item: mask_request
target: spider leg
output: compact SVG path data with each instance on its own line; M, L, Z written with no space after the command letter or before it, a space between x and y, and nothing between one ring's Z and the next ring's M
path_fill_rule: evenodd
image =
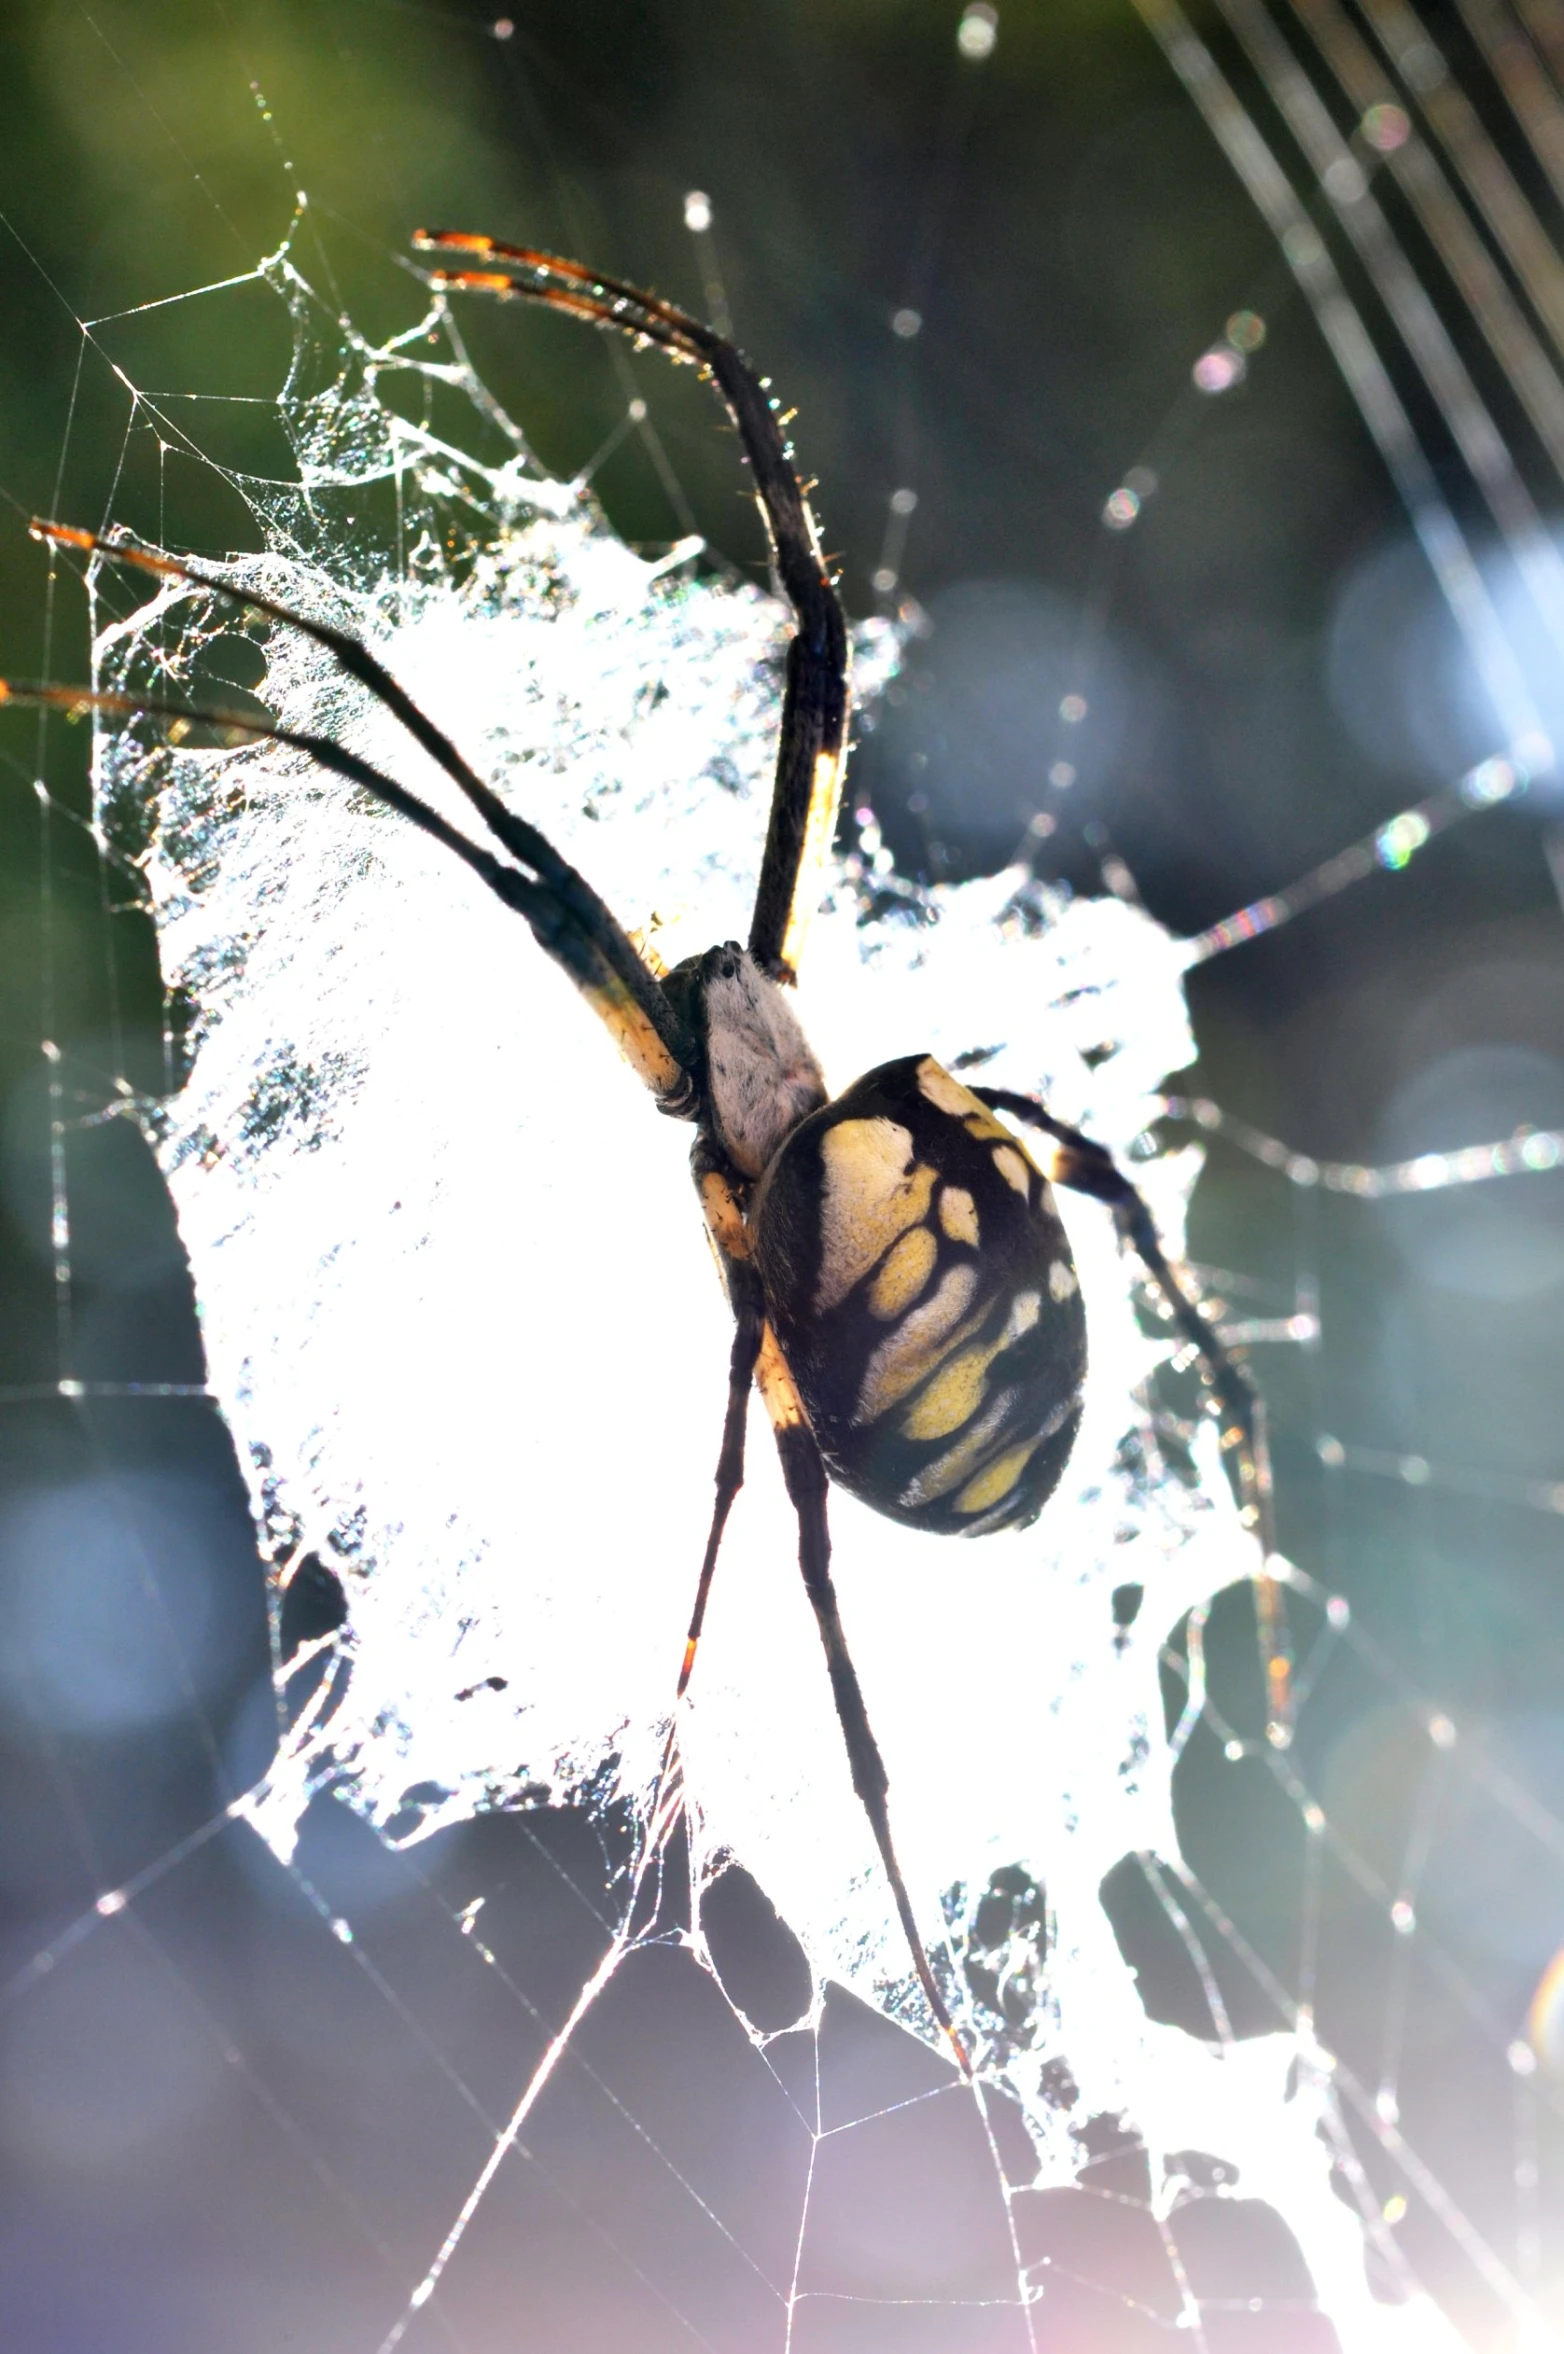
M723 1271L735 1319L723 1437L718 1460L712 1518L675 1695L676 1702L684 1696L693 1669L715 1567L730 1509L743 1483L748 1400L765 1329L764 1293L752 1260L750 1239L733 1173L720 1151L703 1136L692 1151L692 1165L709 1235Z
M659 298L563 258L482 236L456 232L417 232L413 242L420 251L469 255L504 267L439 270L432 275L437 286L532 301L648 342L704 369L725 402L751 468L778 578L798 624L789 651L773 802L748 943L756 962L775 979L793 983L834 833L846 754L850 650L842 610L821 551L816 525L768 388L733 344L693 317Z
M752 1378L766 1406L799 1528L801 1570L824 1647L838 1717L846 1743L854 1790L866 1811L920 1985L965 2077L972 2068L921 1941L894 1847L888 1808L889 1783L841 1625L830 1565L826 1473L795 1383L769 1324L743 1205L744 1184L711 1140L701 1137L692 1151L692 1166L709 1234L725 1274L735 1315L728 1404L717 1474L714 1510L676 1696L683 1697L693 1667L723 1528L742 1481L747 1394ZM671 1731L663 1768L666 1775L674 1744Z
M648 1820L648 1836L643 1871L661 1854L679 1821L683 1807L682 1773L677 1754L678 1707L684 1698L694 1669L711 1587L729 1513L743 1482L748 1399L765 1324L763 1295L754 1269L741 1262L729 1263L720 1246L735 1312L735 1327L730 1359L728 1395L716 1474L713 1510L674 1694L674 1711L669 1723Z
M770 1417L787 1489L798 1520L800 1568L824 1648L836 1711L847 1748L854 1790L867 1815L920 1987L965 2079L972 2081L972 2064L934 1975L915 1918L894 1846L888 1806L889 1781L842 1628L830 1566L826 1472L794 1381L768 1324L762 1340L755 1378Z
M1119 1170L1106 1149L1048 1113L1036 1099L1007 1090L978 1087L972 1090L983 1103L1032 1125L1056 1141L1050 1178L1109 1205L1122 1240L1137 1254L1162 1295L1175 1328L1198 1354L1203 1372L1224 1419L1220 1444L1231 1462L1243 1521L1257 1536L1265 1569L1255 1583L1270 1725L1273 1732L1289 1723L1291 1656L1279 1585L1268 1569L1275 1552L1272 1481L1265 1405L1248 1371L1236 1361L1163 1251L1152 1216L1138 1191Z
M713 1510L674 1695L674 1704L650 1809L643 1875L671 1838L683 1811L682 1769L678 1761L678 1710L691 1680L724 1531L733 1502L743 1484L748 1397L765 1327L764 1299L758 1276L749 1260L749 1238L724 1159L706 1139L698 1139L692 1157L708 1231L724 1273L735 1318L726 1409L715 1480Z
M396 717L425 752L450 776L514 865L504 864L449 825L427 803L326 738L276 727L245 714L187 709L150 699L0 681L0 701L52 704L73 714L91 709L117 717L148 716L181 728L207 723L236 735L287 744L366 789L464 860L505 903L524 916L546 951L565 969L665 1110L678 1115L693 1109L697 1045L660 985L600 897L537 828L508 809L370 651L346 633L151 550L71 527L34 521L33 536L165 578L179 579L293 629L322 646Z

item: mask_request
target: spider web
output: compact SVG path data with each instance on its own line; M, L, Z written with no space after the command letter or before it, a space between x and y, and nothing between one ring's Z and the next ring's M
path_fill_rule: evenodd
M1511 1761L1413 1679L1326 1578L1286 1569L1297 1700L1291 1741L1266 1738L1244 1538L1197 1391L1091 1204L1064 1202L1091 1318L1092 1404L1065 1486L1040 1525L991 1558L913 1539L836 1500L843 1613L884 1751L913 1899L981 2064L976 2096L939 2066L848 1781L773 1468L755 1446L680 1738L688 1833L632 1910L724 1394L725 1317L691 1213L683 1156L531 942L416 836L274 749L165 744L138 728L96 750L103 906L144 892L160 928L172 1093L112 1056L109 1089L51 1054L51 1240L64 1392L89 1419L160 1385L101 1379L69 1309L76 1144L133 1115L155 1136L195 1275L209 1388L237 1442L268 1566L278 1746L260 1774L216 1758L228 1801L23 1958L11 1993L47 2060L107 1939L134 1939L351 2239L389 2269L370 2330L353 2307L341 2343L509 2343L508 2302L528 2284L534 2343L587 2343L611 2325L649 2343L1008 2347L1187 2329L1193 2342L1375 2345L1474 2342L1545 2344L1543 2221L1557 2190L1556 2021L1540 1993L1529 2034L1448 1932L1453 1887L1486 1850L1492 1887L1524 1874L1556 1911L1564 1831ZM768 777L783 617L682 542L650 560L616 539L580 479L551 482L481 384L440 305L376 345L311 288L290 243L234 288L286 316L293 356L279 411L297 462L292 483L227 472L265 542L227 575L367 637L411 691L667 954L743 928ZM1311 1160L1167 1083L1192 1062L1182 976L1524 788L1544 731L1509 639L1424 509L1502 714L1490 757L1299 885L1180 942L1119 889L1073 895L1026 870L929 887L899 876L866 808L817 922L802 1010L835 1081L914 1044L1046 1098L1130 1165L1176 1250L1206 1137L1255 1161L1296 1204L1434 1197L1554 1169L1564 1137L1544 1125L1371 1169ZM233 2041L157 1913L169 1885L232 1839L283 1880L419 2074L422 2199L412 2213L293 2067ZM312 649L176 586L132 612L105 576L94 650L101 682L210 700L253 689L286 725L330 733L439 801L440 783ZM146 1595L163 1663L95 1660L25 1575L11 1691L50 1755L100 1707L209 1723L224 1650L144 1494ZM1317 1238L1299 1224L1290 1297L1216 1273L1234 1339L1300 1348L1316 1371L1313 1446L1326 1475L1557 1514L1560 1490L1356 1445L1330 1428ZM1190 1789L1227 1779L1272 1859L1235 1872L1190 1819ZM911 605L859 635L867 721L920 622ZM933 2257L879 2222L889 2201L927 2215L954 2196L964 2224ZM648 2064L647 2044L731 2067L725 2141L710 2082ZM382 1922L408 1901L449 1958L421 1972ZM547 2230L595 2244L607 2289L549 2268ZM1461 2106L1430 2099L1420 2041L1460 2052ZM13 1551L90 1547L35 1500ZM1194 35L1161 16L1180 71L1212 100ZM131 389L134 424L190 450L158 399ZM494 2014L496 2037L465 2052L450 2002ZM1127 474L1105 522L1128 529L1143 498Z

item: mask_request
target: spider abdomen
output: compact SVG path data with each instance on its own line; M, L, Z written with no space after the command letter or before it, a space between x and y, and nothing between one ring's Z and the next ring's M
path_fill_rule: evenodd
M750 1221L769 1314L832 1477L879 1512L930 1532L978 1534L1031 1521L1058 1482L1079 1424L1086 1355L1084 1313L1068 1242L1049 1187L1011 1131L931 1057L915 1055L878 1067L801 1124L777 1153L757 1191Z

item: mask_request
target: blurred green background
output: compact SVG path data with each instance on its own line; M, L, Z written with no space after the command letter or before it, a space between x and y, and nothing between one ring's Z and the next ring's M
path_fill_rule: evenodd
M705 310L715 267L738 339L784 394L851 613L913 598L930 623L853 777L907 872L993 871L1029 827L1040 870L1091 890L1116 854L1162 921L1195 931L1310 868L1497 746L1456 685L1461 664L1376 454L1271 240L1127 0L1003 9L991 57L962 58L946 0L543 0L517 15L366 0L7 0L0 40L0 671L79 680L89 661L81 586L26 537L31 513L121 522L200 553L257 544L228 472L287 468L273 400L289 351L281 307L248 278L307 198L293 253L323 300L378 338L419 315L402 257L417 225L469 227L571 253ZM202 1407L121 1400L83 1416L33 1391L58 1377L40 1037L58 1040L80 1111L119 1022L137 1083L152 1084L162 1006L142 919L109 911L87 835L84 733L13 715L0 735L0 1366L8 1623L20 1627L49 1557L62 1642L133 1644L147 1561L216 1618L200 1724L174 1713L110 1741L49 1723L6 1685L0 1874L14 1966L0 2293L15 2343L33 2349L374 2347L483 2150L416 2032L374 2005L302 1895L225 1833L131 1910L148 1935L85 1945L73 1979L29 1964L95 1895L172 1849L264 1752L262 1592L223 1438ZM1261 1354L1278 1427L1283 1541L1544 1806L1561 1802L1559 1522L1518 1490L1560 1476L1564 1182L1556 1176L1385 1209L1301 1194L1217 1147L1195 1203L1193 1255L1261 1281L1272 1313L1318 1273L1324 1345ZM1373 1161L1564 1122L1564 943L1546 854L1555 806L1540 792L1192 975L1202 1093L1314 1156ZM549 2348L778 2343L774 2312L571 2094L548 2157L576 2205L512 2185L471 2249L462 2344ZM1398 2033L1435 2168L1516 2264L1515 2122L1502 2053L1564 1928L1562 1863L1450 1814L1433 1913L1481 2005L1420 1989ZM629 434L595 479L623 536L654 547L690 529L763 578L763 545L723 427L701 386L553 319L467 307L461 322L485 378L558 474L585 465L641 394L658 440ZM912 2127L890 2154L855 2155L832 2197L842 2267L934 2299L933 2317L812 2309L799 2346L975 2354L1018 2344L1015 2317L953 2309L996 2276L979 2154ZM602 2028L601 2062L687 2163L731 2182L757 2246L797 2220L792 2162L726 2014L650 1966ZM199 1348L172 1228L146 1154L118 1122L73 1138L79 1325L95 1379L198 1381ZM479 2082L526 2059L514 2013L446 1976L410 1886L349 1820L316 1811L305 1856L327 1908L376 1920L381 1964ZM1295 1992L1302 1851L1294 1816L1195 1747L1180 1792L1190 1857ZM1114 2351L1164 2342L1156 2253L1063 2209L1035 2226L1061 2263L1043 2343ZM436 1889L484 1885L526 1969L568 1991L579 1924L503 1823L419 1862ZM1323 1695L1308 1771L1360 1837L1410 1820L1409 1767L1373 1692ZM1292 2295L1297 2264L1251 2215L1210 2276L1264 2310L1212 2324L1212 2346L1315 2349L1332 2341ZM1322 2002L1369 2082L1391 2010L1391 1951L1333 1890ZM1511 2343L1501 2306L1416 2198L1405 2242L1481 2347ZM1477 1475L1467 1492L1322 1469L1317 1434ZM1241 386L1206 398L1190 369L1246 309L1267 329ZM1114 1899L1153 2004L1179 2014L1178 1975L1132 1887ZM920 2079L859 2021L854 2099ZM1133 532L1105 533L1103 501L1138 466L1157 478ZM603 2259L581 2209L607 2212L659 2290ZM731 1932L754 1969L787 1964L761 1911ZM1438 421L1405 385L1455 503L1467 501ZM1094 709L1073 732L1057 712L1089 654ZM53 795L51 900L39 901L43 772ZM1492 115L1453 12L1431 18ZM1142 2196L1133 2158L1108 2156L1098 2185ZM1214 1639L1237 1673L1251 1640L1236 1614ZM684 225L690 189L711 199L707 244ZM548 1835L590 1877L583 1834L557 1823ZM328 2159L324 2190L278 2110ZM1364 2140L1376 2199L1399 2182ZM127 388L160 395L161 435Z

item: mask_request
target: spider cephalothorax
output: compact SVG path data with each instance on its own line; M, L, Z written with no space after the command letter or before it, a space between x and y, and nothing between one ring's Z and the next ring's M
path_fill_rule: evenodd
M699 1044L703 1098L697 1115L743 1177L760 1178L787 1135L828 1100L825 1080L787 993L764 973L744 946L729 940L679 965L664 981L665 992L684 1017Z
M293 746L404 815L463 861L529 928L612 1035L661 1110L693 1123L696 1190L734 1311L734 1337L715 1503L674 1701L689 1683L725 1521L741 1481L750 1388L763 1397L798 1520L800 1570L819 1628L848 1755L923 1990L963 2069L970 2063L918 1932L891 1838L887 1780L840 1624L829 1564L827 1474L878 1511L923 1531L977 1535L1026 1525L1057 1485L1080 1421L1086 1364L1084 1306L1048 1179L1106 1202L1215 1393L1247 1518L1266 1542L1268 1487L1260 1406L1167 1261L1145 1205L1105 1151L1025 1095L965 1085L926 1053L886 1062L831 1099L789 994L833 834L846 749L849 638L773 399L731 343L661 299L558 258L477 236L420 235L422 249L496 265L437 271L436 285L538 302L647 341L709 373L736 425L797 629L789 649L775 785L747 944L726 941L664 975L635 944L590 885L532 822L507 806L367 648L349 636L152 550L52 523L34 527L53 542L199 586L318 642L370 691L466 797L500 854L333 738L290 731L249 713L204 711L70 688L0 686L4 699L215 725ZM1049 1140L1046 1176L998 1112L1028 1124Z

